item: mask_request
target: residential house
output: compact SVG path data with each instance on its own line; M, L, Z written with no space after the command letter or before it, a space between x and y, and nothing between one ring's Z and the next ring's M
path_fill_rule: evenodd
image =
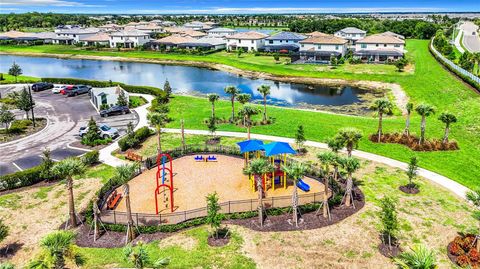
M245 32L234 34L235 35L226 36L227 42L227 49L231 50L242 49L245 51L257 51L265 45L265 39L268 35L261 33L253 31Z
M133 48L144 45L150 41L150 35L140 30L124 30L122 31L114 32L110 33L110 47L114 48L117 47L129 48Z
M39 41L45 43L52 43L56 36L56 34L52 32L29 33L28 33L17 31L15 31L11 30L13 31L3 32L5 33L0 33L0 40L13 40L19 42L26 43L35 42Z
M290 32L280 32L265 38L265 46L261 49L267 52L279 52L283 53L294 52L299 51L300 47L299 41L301 41L307 38L306 36L296 33Z
M99 28L86 28L77 27L73 27L69 28L55 29L56 38L53 41L53 43L58 44L74 44L80 42L81 39L97 34L100 30Z
M217 37L223 37L232 35L237 33L237 31L233 29L229 28L214 28L212 29L207 31L208 36Z
M186 30L182 32L179 33L184 36L188 36L194 38L199 39L203 37L207 36L207 34L203 32L199 31L191 30Z
M79 39L81 40L79 41L84 43L84 45L91 46L101 45L102 46L109 46L110 36L108 33L100 32L99 33L89 36Z
M363 30L359 29L355 27L346 27L334 33L334 37L335 36L348 40L349 44L353 49L354 46L356 41L364 38L365 37L367 32Z
M135 29L139 30L150 35L151 36L153 36L158 33L162 33L163 32L163 28L162 27L155 24L150 24L146 25L140 25L135 27Z
M196 40L193 42L188 42L182 43L177 46L180 48L190 49L211 50L218 50L225 49L226 47L226 40L222 38L214 37L208 37L208 36Z
M92 88L91 92L90 93L90 101L97 111L100 111L102 107L109 107L113 106L117 104L118 98L122 91L128 101L129 95L127 91L123 90L120 86L115 86L117 87L96 88Z
M404 56L404 52L405 40L398 38L394 35L389 33L383 33L381 34L376 34L368 36L360 40L356 41L355 47L355 51L354 56L359 58L366 62L379 62L394 61L399 59Z
M393 36L399 39L405 40L405 37L402 35L389 31L382 33L382 35L388 35Z
M119 31L124 29L124 26L118 25L119 24L108 23L110 24L101 25L103 26L98 26L99 29L104 32L110 32Z
M153 40L149 43L151 48L155 50L159 50L162 48L164 48L168 50L174 48L178 47L179 44L188 43L192 43L197 42L197 39L193 38L189 36L185 36L177 34L169 36L160 39L154 40Z
M299 41L300 47L299 52L292 57L292 62L298 61L303 62L329 62L332 56L339 58L345 54L347 50L347 45L348 41L345 39L331 35L320 33L322 34L318 33L313 35L306 39Z

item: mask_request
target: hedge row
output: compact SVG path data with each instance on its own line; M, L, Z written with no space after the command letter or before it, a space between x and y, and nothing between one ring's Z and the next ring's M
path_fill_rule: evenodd
M132 93L137 93L148 94L162 98L166 98L166 94L162 89L154 87L148 86L138 86L125 84L120 82L106 81L89 80L85 79L67 78L42 78L42 81L46 82L62 84L80 84L89 85L93 87L112 87L117 85L121 87L125 90Z
M0 176L0 191L8 190L13 189L29 186L40 182L47 179L41 177L41 175L43 168L41 165L32 168L21 171L11 174Z
M444 62L441 58L436 55L434 51L433 52L430 44L429 46L429 50L430 52L437 61L439 62L446 68L457 76L465 82L472 86L473 87L478 91L480 91L480 84L477 83L470 78L462 74L453 68L448 64Z

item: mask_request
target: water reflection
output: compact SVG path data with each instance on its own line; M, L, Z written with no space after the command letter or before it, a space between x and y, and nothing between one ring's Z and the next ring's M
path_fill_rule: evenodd
M250 79L225 72L193 67L144 63L109 61L66 59L6 55L0 55L0 72L7 72L13 61L20 65L24 74L37 77L67 77L100 80L110 80L135 85L144 85L162 87L167 77L175 93L184 94L197 94L216 93L223 97L228 97L223 90L227 85L236 85L242 92L252 94L254 101L259 102L264 99L257 89L262 84L271 85L271 92L267 103L284 106L295 106L300 104L330 106L340 106L361 103L359 96L364 91L351 87L340 88L316 85L310 85L290 83L284 83L261 79Z

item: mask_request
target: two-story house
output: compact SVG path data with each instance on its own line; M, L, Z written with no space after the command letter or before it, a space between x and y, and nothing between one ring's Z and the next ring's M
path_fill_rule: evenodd
M122 31L114 32L110 33L110 47L114 48L117 47L129 48L133 48L144 45L146 43L150 41L150 37L149 34L139 30L126 30Z
M356 41L355 47L355 51L354 56L355 56L361 59L365 62L379 62L394 61L399 59L404 56L404 52L405 40L397 37L396 34L389 32L386 33L378 34L368 36L360 40Z
M300 48L299 42L306 39L307 37L303 35L297 33L289 32L280 32L265 38L265 45L262 50L269 52L281 52L285 53L298 51Z
M215 28L207 31L208 36L215 37L223 37L233 35L237 33L237 31L233 29L229 28Z
M300 50L295 60L300 60L306 62L329 62L332 56L338 58L345 55L347 49L347 45L348 41L345 39L331 35L318 33L318 34L312 36L299 42L300 44ZM294 61L294 58L291 60Z
M98 28L88 28L74 27L72 28L68 28L56 29L55 31L56 37L53 41L53 43L58 44L74 44L80 42L81 39L94 35L100 31Z
M367 32L363 30L359 29L355 27L346 27L334 33L334 37L335 36L348 40L349 44L353 49L354 46L356 41L364 38L365 37Z
M268 35L258 32L252 31L247 32L243 32L232 35L226 37L227 41L227 49L232 50L242 49L245 51L257 51L265 45L265 39Z

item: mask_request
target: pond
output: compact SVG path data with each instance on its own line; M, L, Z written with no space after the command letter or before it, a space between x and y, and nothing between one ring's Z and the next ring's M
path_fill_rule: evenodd
M263 97L256 89L263 84L271 85L271 93L267 101L270 105L293 107L316 108L331 110L337 110L341 107L346 106L361 107L366 108L363 100L370 99L369 95L379 94L353 87L333 87L318 85L311 85L291 83L283 83L270 80L248 78L222 71L186 66L131 62L51 58L7 55L0 55L0 72L6 73L14 61L19 64L25 75L37 77L53 77L90 79L106 81L111 80L133 85L148 85L162 88L166 79L171 83L174 93L189 95L203 95L211 93L217 93L223 98L229 98L224 92L224 88L229 85L233 85L239 88L242 92L251 94L253 102L262 102Z

